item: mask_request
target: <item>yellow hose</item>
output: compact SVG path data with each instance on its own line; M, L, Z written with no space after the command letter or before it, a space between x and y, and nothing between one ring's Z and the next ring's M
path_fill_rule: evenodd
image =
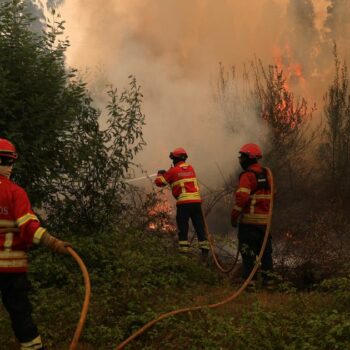
M240 288L223 300L217 303L206 305L190 307L174 310L170 312L162 314L157 318L152 320L146 324L141 328L135 332L116 347L115 350L121 350L134 339L143 333L156 323L168 317L176 315L182 313L194 311L199 310L205 308L209 308L213 309L221 306L233 300L239 296L245 289L249 284L254 276L259 266L260 262L265 250L269 235L271 224L273 204L274 190L274 184L272 175L271 170L267 168L268 176L270 180L271 188L271 199L269 211L269 220L266 229L264 238L263 243L254 267L251 272L247 278L243 283Z
M85 296L80 318L78 322L77 327L70 345L69 350L76 350L79 340L82 331L86 320L90 300L91 292L91 287L89 275L86 267L84 263L77 253L70 247L66 247L71 256L75 259L79 266L83 274L85 287Z

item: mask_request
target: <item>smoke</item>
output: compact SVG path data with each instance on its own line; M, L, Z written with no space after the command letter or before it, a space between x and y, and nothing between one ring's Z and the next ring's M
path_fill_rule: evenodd
M65 0L48 0L44 1L40 0L20 0L26 6L26 10L33 16L33 21L30 28L34 32L40 35L46 27L46 17L49 10L54 9L63 4ZM4 4L9 2L9 0L0 0L0 4Z
M290 74L291 88L308 98L310 103L321 101L332 72L331 39L346 40L349 36L348 16L342 16L347 1L307 0L216 1L208 0L137 0L129 1L105 0L101 2L93 0L66 0L59 11L66 22L66 32L72 44L67 56L68 64L81 69L101 67L108 82L122 89L126 84L128 75L134 74L143 90L146 121L144 132L148 145L138 158L144 169L151 173L170 164L168 153L175 147L184 147L189 152L189 162L193 164L201 180L211 187L223 182L221 173L228 175L238 169L237 152L243 142L258 142L265 151L269 148L268 134L258 119L254 103L250 100L244 77L237 74L226 99L218 98L219 61L225 68L235 65L237 71L257 56L266 65L276 63L276 51L285 67L299 64L306 86L298 75ZM102 86L92 79L91 86ZM340 29L343 23L346 29L343 33Z
M348 34L350 30L350 5L349 1L339 0L330 0L326 10L328 15L325 24L326 34L334 40L339 41L343 41L348 42L349 38Z

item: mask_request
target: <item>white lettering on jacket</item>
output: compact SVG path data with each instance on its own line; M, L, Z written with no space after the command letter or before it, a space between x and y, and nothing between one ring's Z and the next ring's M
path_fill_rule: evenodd
M178 176L183 177L193 177L194 175L194 173L192 172L180 172L179 171Z
M4 207L0 206L0 215L8 215L9 212L8 207Z

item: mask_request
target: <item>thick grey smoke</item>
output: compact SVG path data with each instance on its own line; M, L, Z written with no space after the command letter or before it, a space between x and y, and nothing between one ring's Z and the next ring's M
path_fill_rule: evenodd
M338 41L350 34L346 22L350 18L341 15L347 8L349 1L305 0L218 1L206 0L142 0L124 1L66 0L59 10L66 21L67 32L72 45L68 53L68 64L80 68L100 66L109 82L120 88L126 85L126 77L134 73L142 87L146 120L145 135L148 146L138 159L149 173L169 165L168 153L175 147L181 146L187 149L200 178L205 182L213 186L222 180L218 167L227 175L237 168L236 155L241 144L247 142L258 142L266 151L269 146L268 134L258 119L254 105L247 94L245 78L238 74L230 86L226 97L217 99L216 84L219 72L219 61L227 68L235 64L238 73L243 64L248 64L255 57L260 58L265 65L277 63L284 68L291 88L306 97L310 103L321 101L332 73L331 40L335 35ZM338 19L346 26L346 31L341 34Z

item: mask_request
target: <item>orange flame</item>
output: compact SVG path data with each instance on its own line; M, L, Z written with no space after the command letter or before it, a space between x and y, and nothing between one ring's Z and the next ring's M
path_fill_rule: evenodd
M283 71L286 78L285 84L285 88L288 89L291 82L294 84L298 84L304 87L305 83L305 79L303 73L303 67L301 63L293 62L292 51L289 45L285 44L284 48L274 47L273 51L273 55L275 63L279 71Z
M148 224L148 228L153 231L169 232L173 232L176 230L176 226L171 222L170 217L172 217L173 211L171 206L167 201L160 197L158 201L148 212L150 218L150 222Z

